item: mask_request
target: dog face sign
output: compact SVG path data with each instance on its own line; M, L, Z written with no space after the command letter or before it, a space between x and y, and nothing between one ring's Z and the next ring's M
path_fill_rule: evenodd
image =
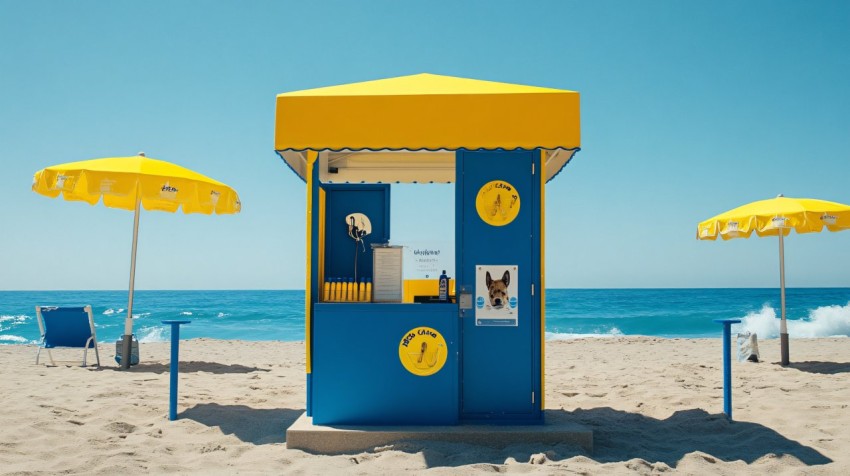
M476 270L476 289L475 312L476 325L487 326L516 326L518 322L518 295L517 291L518 269L517 265L477 265Z
M497 280L492 279L490 272L488 270L485 275L485 283L487 287L489 296L488 303L489 306L494 309L500 309L507 305L509 298L508 287L510 283L510 271L506 270L501 278Z

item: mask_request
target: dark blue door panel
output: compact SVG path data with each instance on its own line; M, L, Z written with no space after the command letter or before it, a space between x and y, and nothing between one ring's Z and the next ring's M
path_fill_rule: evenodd
M470 151L458 153L458 188L457 192L458 212L458 285L474 293L476 282L476 267L490 265L517 265L518 326L476 326L476 309L462 311L462 365L461 416L466 419L508 419L526 416L531 418L534 410L534 399L533 357L536 350L532 340L534 328L539 333L538 323L531 322L539 318L532 291L532 284L538 281L539 269L532 258L534 250L539 250L535 243L538 238L534 229L535 213L539 213L539 201L535 194L532 151ZM514 187L520 198L520 210L515 219L507 225L493 226L484 222L476 212L476 198L483 185L495 180L505 181Z
M355 276L354 261L357 252L357 277L373 277L371 244L386 243L390 240L390 185L383 184L371 185L347 185L323 185L326 192L325 256L324 276L328 278L351 278ZM349 237L345 217L352 213L364 213L371 221L372 233L363 239L364 245L359 245Z

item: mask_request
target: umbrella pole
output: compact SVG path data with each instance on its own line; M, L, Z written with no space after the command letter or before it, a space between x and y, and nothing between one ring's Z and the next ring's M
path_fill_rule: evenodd
M787 366L790 360L789 355L789 337L787 329L785 294L785 281L784 258L784 242L783 233L784 229L780 228L779 233L780 273L781 305L780 339L781 355L781 366Z
M125 320L125 326L122 345L122 350L121 369L129 369L131 362L131 350L133 319L132 315L134 292L134 283L136 263L136 257L139 221L140 201L139 192L137 189L137 198L135 206L133 236L131 259L128 303L127 314Z

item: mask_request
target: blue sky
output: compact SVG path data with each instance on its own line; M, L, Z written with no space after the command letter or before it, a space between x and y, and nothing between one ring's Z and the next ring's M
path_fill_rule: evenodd
M850 3L843 1L649 1L645 2L503 1L238 2L0 1L0 289L126 289L133 213L43 197L30 191L32 173L47 165L99 157L146 154L185 165L237 188L245 206L238 216L202 216L151 212L142 214L136 289L303 289L305 189L273 152L274 97L280 92L424 72L576 90L582 94L582 151L547 189L547 285L553 287L772 287L779 284L776 238L699 242L694 239L696 222L744 203L783 194L850 203ZM850 286L850 232L791 236L786 243L787 286ZM404 207L430 199L436 205L425 219L437 223L452 204L440 188L401 189L394 197L394 242L423 238L414 221L402 215ZM435 226L430 237L437 240L453 233Z

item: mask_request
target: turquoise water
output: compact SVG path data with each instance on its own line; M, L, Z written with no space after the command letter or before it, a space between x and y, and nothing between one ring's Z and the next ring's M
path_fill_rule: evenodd
M546 330L548 339L564 339L591 336L641 335L667 337L718 337L721 327L711 321L718 318L743 318L743 324L734 330L747 329L757 333L761 339L778 337L779 293L776 289L547 289L546 294ZM136 291L134 300L135 332L141 341L163 341L169 338L168 329L159 322L165 319L189 319L193 323L180 329L182 338L206 337L222 339L299 341L304 339L304 291ZM34 309L35 304L66 306L92 304L99 342L115 341L122 334L127 302L127 291L0 291L0 344L24 344L37 342L39 335ZM787 290L787 313L790 337L850 336L850 288L802 288Z

